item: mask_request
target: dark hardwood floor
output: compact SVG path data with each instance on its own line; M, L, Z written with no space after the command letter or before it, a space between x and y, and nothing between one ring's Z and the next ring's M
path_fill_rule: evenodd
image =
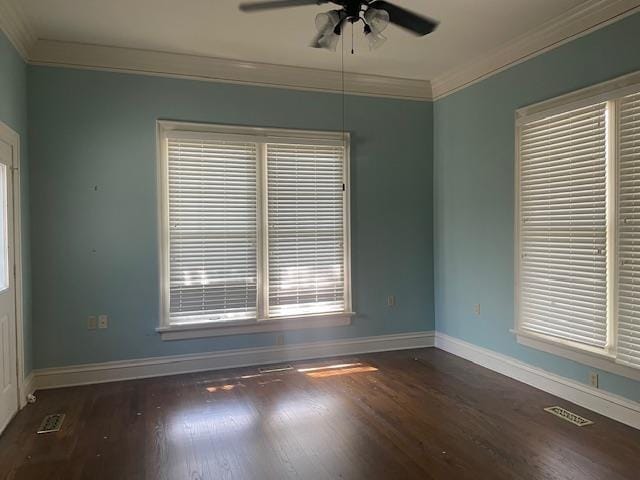
M256 367L37 392L39 401L20 412L0 438L0 478L45 480L50 479L170 479L447 479L562 479L591 480L640 479L640 432L436 349L427 349L294 363L297 370L259 375ZM551 405L560 405L596 422L588 427L577 427L541 410ZM47 413L66 413L66 419L61 432L39 436L34 433Z

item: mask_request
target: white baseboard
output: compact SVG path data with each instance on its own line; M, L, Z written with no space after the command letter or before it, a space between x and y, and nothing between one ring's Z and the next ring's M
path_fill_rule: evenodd
M640 429L640 404L624 398L586 385L546 371L515 359L475 345L437 331L435 345L436 347L489 369L529 385L635 428Z
M36 381L35 376L33 371L24 379L22 386L22 391L20 397L20 408L24 408L27 403L27 397L35 392L36 388L35 381Z
M160 357L80 365L67 367L40 369L33 372L33 390L46 389L117 381L240 367L335 356L429 347L434 347L435 332L421 332L385 335L328 341L256 348L238 349L218 352Z
M512 358L441 333L427 332L397 334L280 346L240 349L218 352L160 357L42 369L32 372L24 383L25 396L37 390L170 375L309 359L397 350L429 347L433 346L524 383L636 428L640 429L640 404L621 397L554 374Z

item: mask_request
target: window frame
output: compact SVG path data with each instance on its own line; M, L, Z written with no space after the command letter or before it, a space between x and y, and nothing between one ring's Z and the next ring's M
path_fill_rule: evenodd
M331 327L349 325L354 314L352 310L350 204L350 134L346 132L314 131L226 125L157 120L157 200L158 216L159 304L159 325L156 329L164 340L176 340L192 338L279 331L294 329ZM182 138L188 137L251 142L257 144L256 171L258 192L256 210L257 232L257 318L248 320L214 321L178 325L170 323L169 238L168 158L167 141L173 134ZM324 145L344 145L343 174L344 189L343 210L343 227L344 237L343 258L345 310L342 312L269 318L265 302L268 297L268 285L265 281L268 274L267 201L266 143L285 143L294 144L303 142Z
M515 335L518 343L522 345L576 361L583 364L640 381L640 369L621 364L616 362L618 276L617 267L618 173L617 168L619 160L618 147L619 143L618 134L619 123L618 109L620 97L640 92L640 72L636 72L516 110L515 115L515 145L514 186L515 197L514 214L514 327L512 331ZM520 299L520 274L522 249L520 231L521 207L520 176L520 143L523 126L530 122L601 102L607 102L607 157L606 161L607 175L606 185L607 211L607 343L604 349L595 348L572 341L527 331L521 328Z

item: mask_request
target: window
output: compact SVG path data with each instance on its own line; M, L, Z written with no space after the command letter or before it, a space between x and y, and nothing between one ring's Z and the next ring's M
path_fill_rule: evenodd
M640 73L517 111L517 190L516 332L521 343L625 375L640 379L640 356Z
M640 368L640 93L622 98L619 103L620 116L618 182L618 228L617 243L619 263L618 270L617 322L618 326L617 346L618 360Z
M273 317L344 311L345 305L344 257L344 147L339 145L312 145L266 144L267 167L268 269L268 315Z
M161 285L162 331L244 325L251 326L272 324L276 321L308 322L305 318L344 318L350 314L348 194L348 144L343 133L306 132L159 122L160 155L159 176L161 196Z

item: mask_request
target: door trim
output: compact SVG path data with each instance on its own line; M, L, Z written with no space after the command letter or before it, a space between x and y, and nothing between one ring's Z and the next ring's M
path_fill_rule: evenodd
M12 202L13 210L14 255L15 269L14 287L15 293L16 347L17 369L16 369L18 392L18 408L22 409L27 403L27 394L24 390L24 378L25 374L24 355L23 282L22 247L21 185L21 170L20 135L0 120L0 139L12 147L13 156L12 160L13 166L12 170L13 194Z

